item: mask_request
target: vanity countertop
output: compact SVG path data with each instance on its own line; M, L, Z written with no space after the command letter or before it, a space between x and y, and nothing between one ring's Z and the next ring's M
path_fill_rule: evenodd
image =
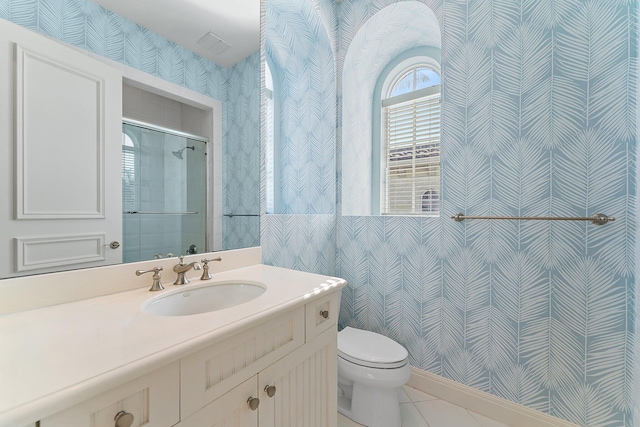
M56 412L107 390L124 381L152 371L183 356L276 315L286 309L301 305L325 294L342 288L347 283L341 279L263 265L254 265L215 274L207 283L234 281L258 282L267 286L266 292L252 301L219 311L187 316L165 317L144 313L140 308L145 301L162 293L175 292L177 286L165 285L165 291L151 293L145 288L7 315L0 316L0 426L20 426ZM191 279L191 285L183 285L184 290L203 281Z

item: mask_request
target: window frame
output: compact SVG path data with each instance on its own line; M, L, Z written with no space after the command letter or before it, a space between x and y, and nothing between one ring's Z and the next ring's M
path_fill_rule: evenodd
M386 157L384 135L383 100L388 99L393 87L410 71L417 68L431 68L441 76L440 88L442 88L442 75L440 65L441 49L433 47L417 47L407 51L392 60L379 75L373 98L373 109L372 132L373 140L371 182L372 187L371 210L373 215L426 216L434 217L440 216L440 212L436 213L384 213ZM423 97L429 92L430 87L396 96L406 98L402 101ZM441 195L441 175L438 175L438 190ZM419 94L414 96L415 92Z

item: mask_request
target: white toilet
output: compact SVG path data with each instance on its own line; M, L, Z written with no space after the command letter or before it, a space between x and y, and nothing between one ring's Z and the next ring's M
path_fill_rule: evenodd
M354 421L368 427L400 427L402 423L398 395L398 388L405 384L409 379L411 371L408 361L408 352L403 346L389 338L373 332L347 327L338 333L338 411Z

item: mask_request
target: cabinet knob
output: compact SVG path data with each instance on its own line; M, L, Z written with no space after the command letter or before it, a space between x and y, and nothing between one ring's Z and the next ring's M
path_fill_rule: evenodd
M327 310L323 310L321 311L320 312L320 316L324 318L325 319L327 319L329 316L329 311Z
M133 424L134 418L133 414L129 413L125 411L121 411L116 414L116 415L114 419L115 423L115 427L129 427Z
M259 398L254 398L250 397L247 401L248 404L250 409L253 411L257 410L258 406L259 406L260 402Z
M267 385L264 390L265 392L270 398L274 396L276 392L276 387L274 386Z

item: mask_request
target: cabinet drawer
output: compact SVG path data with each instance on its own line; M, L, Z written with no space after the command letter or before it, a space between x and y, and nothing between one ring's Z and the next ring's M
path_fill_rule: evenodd
M306 315L306 342L308 342L321 333L337 323L339 312L339 300L341 293L339 292L333 292L333 293L305 305Z
M179 421L179 363L175 362L149 374L142 376L68 409L40 421L40 427L114 427L114 417L121 411L126 411L134 416L132 427L142 426L149 427L164 427L173 425Z
M221 396L227 391L235 387L304 343L304 307L300 307L233 337L222 341L193 354L181 359L181 412L183 420Z

